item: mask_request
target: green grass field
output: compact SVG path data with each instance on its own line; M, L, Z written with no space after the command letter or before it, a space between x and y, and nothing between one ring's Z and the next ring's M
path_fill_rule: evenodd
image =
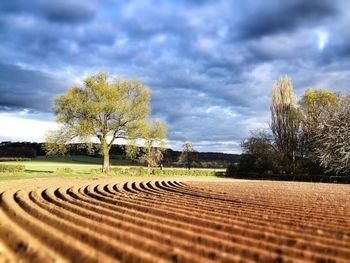
M35 158L30 161L21 161L1 162L0 164L18 164L25 165L27 172L51 172L55 171L60 168L68 167L78 172L82 172L93 169L99 169L102 165L102 157L84 156L40 156ZM124 160L116 156L112 156L111 161L111 166L122 165L130 165L132 164L130 160Z
M2 164L25 165L25 172L11 173L0 173L0 178L16 177L15 178L26 176L33 177L38 177L42 176L46 177L50 176L90 176L95 175L104 176L105 174L98 172L102 167L102 157L84 156L40 156L28 161L22 161L0 162ZM138 166L133 165L132 160L127 160L118 156L111 156L111 168L122 169L120 170L131 169L133 173L125 172L121 173L121 175L137 175L139 170L140 175L145 175L145 170ZM185 176L187 169L181 168L164 168L165 173L169 175L171 171L175 171L178 173L182 171ZM192 173L197 170L199 175L206 171L224 171L219 169L193 169ZM68 168L71 172L65 172L64 168ZM118 175L117 171L112 175ZM159 170L158 172L154 175L159 175Z

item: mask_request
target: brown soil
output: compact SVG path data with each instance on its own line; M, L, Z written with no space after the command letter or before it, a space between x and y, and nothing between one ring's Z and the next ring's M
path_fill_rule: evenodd
M102 178L54 179L34 179L0 183L0 262L98 262L208 262L212 261L227 262L296 262L300 261L323 262L350 262L350 186L344 185L234 180L191 180L180 178L130 178Z

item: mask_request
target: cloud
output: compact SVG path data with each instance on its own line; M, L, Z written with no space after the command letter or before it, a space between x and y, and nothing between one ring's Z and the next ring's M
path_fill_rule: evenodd
M64 23L74 23L90 21L94 18L96 11L96 5L95 1L71 0L53 0L49 1L41 0L33 0L29 3L24 0L12 0L10 1L0 1L0 8L2 13L13 14L24 14L33 15L47 20L51 22Z
M50 111L51 107L51 101L54 94L65 90L64 84L65 84L64 80L57 79L47 74L38 71L25 69L15 65L0 64L0 91L1 95L0 100L0 109L14 110L21 110L25 109L33 111L46 112Z
M279 2L272 0L263 2L245 1L241 8L240 12L242 15L240 16L236 25L239 30L239 37L247 39L252 38L257 38L282 32L284 33L292 31L300 26L307 27L311 27L317 25L321 21L338 13L337 6L334 1L324 0L319 1L315 0L308 1L298 0L291 0Z
M47 131L57 129L57 126L55 122L49 121L37 120L35 115L32 115L31 118L22 118L25 113L23 112L12 112L11 114L7 113L0 113L0 121L1 125L0 134L0 141L6 141L10 140L15 141L22 141L43 142L45 135Z
M238 152L241 139L249 135L249 129L268 127L270 116L269 108L272 82L280 75L288 75L292 78L295 90L300 97L306 88L310 86L329 88L338 92L348 92L349 75L350 33L348 25L350 21L349 4L344 0L329 1L325 0L316 1L288 0L282 2L271 0L261 2L253 1L158 1L154 0L136 1L47 1L33 0L29 6L24 0L0 1L0 112L7 113L28 111L22 118L51 121L55 118L51 113L51 99L63 92L72 84L81 84L84 76L103 70L125 78L137 78L151 88L153 115L168 121L170 146L180 149L182 141L190 140L203 151L218 150L228 152Z

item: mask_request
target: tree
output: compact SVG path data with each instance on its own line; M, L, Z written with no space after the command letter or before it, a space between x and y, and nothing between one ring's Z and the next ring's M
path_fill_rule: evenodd
M161 161L163 157L163 151L165 150L166 134L166 124L158 119L154 123L150 120L146 122L142 130L142 137L144 141L143 149L144 153L141 158L141 160L146 161L148 166L148 171L152 167L159 166Z
M283 165L287 168L287 172L294 172L296 165L296 154L298 146L298 138L300 123L300 112L296 103L296 97L293 92L293 86L291 81L287 76L281 78L274 82L272 90L272 103L271 108L272 122L271 127L274 137L276 147L281 156Z
M195 151L193 147L192 142L188 141L184 143L182 147L183 149L179 157L179 162L185 164L188 169L190 170L192 165L195 160L196 151Z
M107 73L102 72L95 75L89 76L85 79L84 84L82 88L76 86L70 87L66 93L56 98L54 102L54 109L56 116L56 121L62 126L59 130L51 132L47 136L45 145L48 153L65 152L67 144L75 140L79 140L88 144L92 142L94 138L100 142L101 150L103 157L103 172L109 172L109 152L113 144L117 138L136 138L141 136L141 129L150 111L149 103L150 99L149 91L138 80L124 80L120 78L114 78L113 81L109 82Z
M276 167L276 152L272 143L273 139L265 130L258 130L256 131L251 131L251 136L243 141L242 141L241 145L243 153L239 165L239 169L242 171L249 171L263 173L269 171L274 171Z
M300 103L301 108L303 116L301 124L302 132L302 136L303 152L305 156L314 159L314 151L315 141L314 143L315 132L317 127L321 121L322 112L336 104L338 99L336 94L334 92L323 89L307 89Z
M350 97L340 97L337 102L330 107L324 108L320 114L319 122L315 130L315 134L314 138L315 142L315 149L316 155L321 165L325 168L327 172L334 172L337 174L345 174L350 172Z

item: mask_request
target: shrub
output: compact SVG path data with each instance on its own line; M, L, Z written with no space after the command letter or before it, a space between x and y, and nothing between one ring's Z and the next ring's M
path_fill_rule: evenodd
M330 176L329 179L330 177L330 182L337 183L339 183L350 184L350 176Z
M235 163L233 163L229 165L226 170L226 176L232 176L236 175L239 171L239 164Z
M23 172L25 170L25 166L23 165L14 165L0 164L0 173L4 173L8 172L6 173L19 172Z
M164 169L162 170L154 170L154 172L158 175L175 176L215 176L216 174L216 172L212 170L208 170L192 169L191 170L185 169Z
M72 168L68 167L61 167L56 169L56 173L60 173L67 174L73 173L74 171Z
M102 172L102 169L100 168L94 168L96 169L91 169L90 172L92 174L98 174Z
M148 169L144 167L112 167L114 168L110 168L109 174L127 176L146 176L150 175L165 176L215 176L217 172L213 170L209 170L193 169L190 170L186 169L151 169L150 174ZM101 169L93 169L92 168L91 173L101 173Z
M116 167L110 169L110 173L117 175L132 176L137 176L148 175L148 170L142 167L130 167L122 168Z

